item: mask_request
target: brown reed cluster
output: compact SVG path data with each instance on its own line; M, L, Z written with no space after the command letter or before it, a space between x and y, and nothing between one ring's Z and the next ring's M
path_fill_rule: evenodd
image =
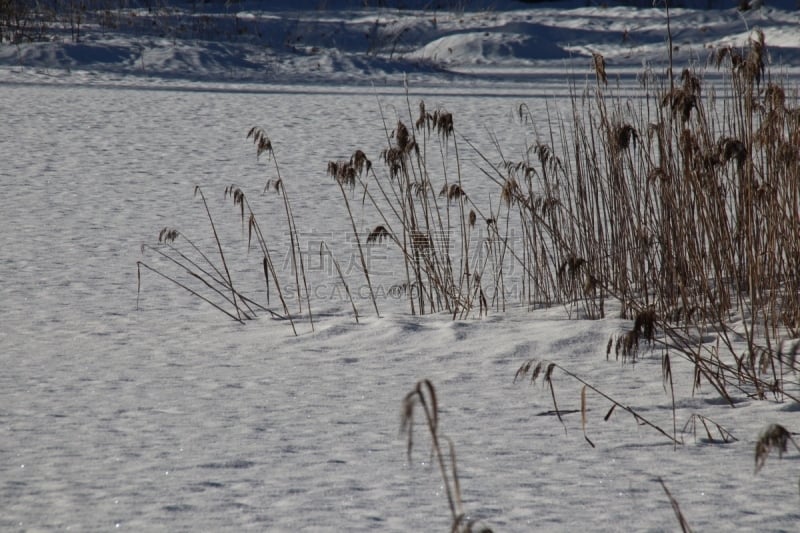
M296 336L295 317L306 313L313 332L314 324L303 256L290 200L282 178L271 140L263 129L254 126L247 132L247 139L252 139L259 159L264 153L274 163L275 175L266 181L264 192L271 191L280 196L290 243L291 274L294 279L294 291L298 307L296 313L290 310L285 281L281 281L269 240L253 210L244 191L234 184L225 188L224 197L232 202L240 217L243 231L247 226L247 249L256 248L259 252L257 269L262 273L266 300L260 302L251 293L240 290L239 282L235 284L226 252L208 201L201 187L195 187L195 195L201 199L213 238L213 251L205 250L177 229L165 228L160 231L157 245L142 245L142 254L151 253L162 262L154 265L144 261L137 261L137 309L141 290L141 269L152 272L210 305L225 315L243 324L265 313L275 319L287 320ZM281 308L277 310L270 305L270 291L276 291ZM177 269L177 274L170 273L169 268Z
M613 398L558 362L529 360L516 371L515 381L530 375L530 384L541 377L551 396L555 415L567 429L557 399L555 377L560 373L581 384L580 406L582 435L590 446L588 404L600 398L609 406L605 421L619 408L676 446L684 443L678 432L673 364L677 358L693 366L692 393L708 386L733 407L736 397L800 401L796 392L800 327L800 108L797 90L787 90L769 71L764 33L755 32L744 50L727 47L714 51L708 66L722 73L724 83L707 83L702 70L687 68L675 79L648 72L641 77L641 98L628 101L614 94L604 57L595 53L591 59L598 83L581 95L573 85L569 114L557 110L548 131L515 161L486 155L458 133L456 117L442 107L430 112L423 101L406 116L388 120L381 109L387 143L374 164L363 150L354 150L350 158L327 162L327 173L339 189L357 248L359 262L376 315L381 313L366 254L368 246L393 248L397 261L391 295L406 294L411 314L447 313L455 319L484 316L512 305L533 309L562 304L573 318L605 318L611 301L632 326L607 340L606 358L635 364L642 344L662 349L660 379L672 403L672 429L664 429L619 398ZM204 192L198 188L214 241L208 251L174 228L163 228L156 244L142 247L162 263L138 262L139 289L142 269L153 272L243 324L263 312L292 324L304 311L314 327L298 231L271 139L257 126L248 132L258 155L274 161L274 173L263 189L280 197L291 247L291 281L281 279L265 235L243 191L234 185L225 189L247 231L247 248L257 248L267 299L266 304L244 294L232 274ZM414 409L422 406L448 497L454 531L468 531L474 524L463 514L452 442L447 465L439 440L438 411L433 385L426 379L405 398L403 425L410 455ZM794 435L780 425L771 425L757 441L756 470L761 470L771 449L785 452ZM732 432L697 412L683 426L682 434L702 428L710 441L735 442ZM323 241L319 254L330 255L358 322L359 311L333 250ZM467 147L479 164L479 175L467 175L460 154ZM541 121L523 103L517 116L527 124ZM683 530L689 529L677 503L661 481ZM375 218L363 227L353 212L359 198L361 211ZM285 288L293 285L298 307L293 313ZM276 292L281 307L270 308L270 291ZM511 297L505 287L513 283L523 288ZM487 185L496 192L481 195Z

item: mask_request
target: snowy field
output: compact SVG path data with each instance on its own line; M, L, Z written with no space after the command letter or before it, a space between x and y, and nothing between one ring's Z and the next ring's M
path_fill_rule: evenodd
M387 141L381 114L392 124L420 101L452 111L458 132L491 158L498 155L491 136L505 152L519 154L546 130L546 112L569 112L568 85L594 84L590 52L602 53L619 92L632 91L643 65L662 72L666 66L664 9L578 7L494 2L491 10L356 9L331 1L327 10L293 10L242 2L235 12L206 13L202 25L189 10L162 15L158 30L86 27L80 44L65 34L45 44L0 44L0 178L2 186L0 273L0 531L367 531L447 531L451 523L444 484L430 453L427 429L418 423L410 462L400 427L402 400L420 379L431 379L439 399L441 432L454 442L465 512L495 531L673 531L681 529L659 478L666 484L694 531L797 531L800 523L800 452L771 455L762 471L754 475L754 444L771 421L800 432L800 408L795 402L753 401L742 394L731 408L708 386L692 395L692 367L674 359L677 445L620 409L604 422L611 403L591 390L586 394L588 445L581 427L581 383L556 370L553 380L564 425L555 417L549 388L513 382L517 369L529 358L552 360L672 435L672 400L663 387L660 352L644 350L635 366L606 359L606 342L631 324L610 310L603 320L576 320L570 305L529 311L520 305L459 321L446 314L416 316L387 290L397 271L381 272L380 319L361 289L347 213L326 165L361 148L376 162ZM259 267L249 258L238 212L222 192L231 184L240 185L278 243L279 264L288 269L282 207L276 195L262 192L275 167L245 137L253 125L268 131L309 261L316 259L321 239L333 247L358 293L358 324L329 264L312 271L314 332L306 315L297 315L297 337L286 322L265 316L242 325L152 273L143 271L137 308L137 260L154 260L140 246L155 243L162 227L176 227L213 252L213 242L202 203L192 192L201 185L229 255L245 278ZM796 91L800 70L800 13L790 5L747 11L674 9L672 22L677 64L705 63L710 46L743 46L754 27L764 30L775 71ZM680 432L696 413L728 429L736 440L708 439L704 430ZM480 157L465 153L465 178L483 187ZM520 124L514 114L523 102L544 124ZM146 13L114 13L128 21L146 19ZM374 224L355 215L365 232ZM797 392L796 377L786 387Z

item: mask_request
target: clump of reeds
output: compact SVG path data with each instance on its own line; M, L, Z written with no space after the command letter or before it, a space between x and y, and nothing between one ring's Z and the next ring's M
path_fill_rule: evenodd
M592 59L598 81L594 97L574 98L570 129L550 130L550 138L560 138L563 151L556 166L543 157L503 168L521 169L535 181L529 192L510 179L499 180L500 194L506 203L514 202L542 233L539 245L530 245L513 256L537 258L532 264L543 265L558 289L546 291L549 301L584 299L588 316L598 316L600 293L622 302L622 315L636 320L631 330L610 343L624 360L635 359L641 339L653 345L669 346L695 366L696 384L708 381L729 402L732 388L756 398L792 396L785 388L787 373L797 370L797 362L780 353L785 340L799 335L800 286L797 264L800 215L796 207L800 198L800 148L800 107L768 72L765 36L756 31L742 51L728 46L712 54L713 67L727 70L727 86L709 86L698 71L685 68L678 80L666 84L646 75L642 78L644 98L639 104L607 96L607 66L597 53ZM720 340L713 348L696 343L694 331L713 330ZM732 317L744 317L744 353L732 324ZM553 198L547 211L536 209L535 193ZM529 151L550 157L555 149L539 145ZM536 120L520 105L520 116L528 123Z
M386 175L379 175L363 151L357 150L349 160L329 162L327 170L339 187L352 224L367 284L371 286L358 229L355 224L347 192L353 193L357 188L361 198L375 209L380 219L368 235L365 243L370 246L387 240L396 246L403 260L402 269L406 278L395 285L408 288L411 313L426 313L457 308L463 297L463 291L459 291L451 250L451 234L454 227L465 227L467 222L455 222L449 213L455 204L459 210L459 220L464 218L464 207L469 200L459 181L450 182L445 176L442 188L434 189L428 162L428 146L430 142L437 142L443 154L447 143L453 141L453 116L441 109L429 114L421 103L419 117L411 129L399 118L393 130L387 132L388 147L381 152L380 160L385 167ZM442 154L442 160L445 165L448 158ZM462 273L470 270L462 264ZM462 238L462 251L467 242Z
M355 189L357 176L362 181L365 173L371 171L372 163L361 150L357 150L351 157L349 161L329 161L327 168L327 172L335 181L339 187L345 204L355 237L361 265L369 290L376 315L380 316L376 298L364 253L359 233L348 197L347 191ZM367 243L378 241L389 235L388 231L380 226L367 237Z
M800 110L796 97L769 74L766 36L754 31L746 48L722 47L712 55L709 67L724 71L724 84L710 85L699 68L685 68L678 77L642 76L640 100L624 101L607 81L614 74L599 53L591 58L597 82L581 95L572 87L570 112L547 117L550 128L515 160L487 155L458 133L458 118L444 108L429 109L422 100L414 109L408 100L407 116L381 117L385 125L386 146L374 160L358 149L348 159L329 161L326 169L340 191L355 239L361 268L377 315L380 309L365 248L385 244L398 252L390 294L407 294L411 313L449 312L454 319L505 310L509 303L535 308L560 304L574 317L604 318L609 298L621 303L621 316L632 320L632 328L608 342L623 362L636 361L641 343L672 350L662 361L662 377L670 379L673 360L680 357L694 366L693 392L708 383L731 405L734 393L756 398L795 398L786 385L799 363L783 349L788 340L800 336ZM311 306L298 233L271 139L258 127L247 132L259 156L266 155L276 166L265 187L283 199L296 292ZM218 274L227 312L241 320L250 315L223 261ZM476 193L476 176L466 176L460 154L465 147L472 151L482 177L497 192L485 198ZM375 217L359 228L353 210L354 197ZM522 104L518 115L527 125L543 121ZM698 331L712 331L718 341L711 345L696 342ZM278 283L264 244L267 285ZM232 196L242 218L251 211L236 193ZM248 223L249 231L258 236L258 226Z
M256 246L261 253L260 265L266 289L266 304L260 304L254 299L242 293L234 281L216 224L204 192L199 186L195 188L195 195L201 198L210 227L220 264L215 263L209 254L178 230L166 227L159 233L157 245L142 245L142 253L153 252L164 262L164 266L154 266L142 261L137 262L137 308L141 285L141 269L146 269L182 288L231 318L242 323L257 317L260 310L274 317L288 320L295 334L297 330L266 236L243 190L239 186L231 185L224 189L224 197L230 199L237 210L243 227L247 225L247 249ZM283 181L271 141L261 128L254 127L248 131L247 138L252 139L256 147L257 158L265 153L274 163L276 177L267 180L264 190L271 190L281 195L290 241L290 254L299 308L299 312L303 313L303 294L307 304L306 309L312 329L314 328L310 297L297 229L287 191ZM269 308L270 287L275 289L281 304L282 314ZM184 279L169 274L165 268L172 265ZM187 244L190 250L184 250L175 245L179 240ZM192 286L192 282L199 283L197 287Z
M163 261L165 266L152 266L144 261L137 261L137 309L141 288L141 268L151 271L209 304L220 312L241 323L256 317L259 311L264 311L276 318L289 318L294 330L294 326L284 302L284 316L261 304L241 293L234 284L223 247L206 198L201 188L196 186L195 195L201 198L210 226L219 260L219 264L214 261L209 252L205 252L192 240L174 228L164 228L159 232L157 245L142 244L142 253L152 252ZM177 274L169 275L164 267L171 265L178 268ZM260 235L254 216L250 218L250 227ZM268 268L272 269L271 262L266 254L264 260L265 276ZM244 196L239 191L235 195L244 206ZM187 243L188 251L177 246L178 241Z
M281 195L284 207L290 240L292 264L298 298L299 312L302 313L302 294L305 294L309 319L313 331L313 318L311 310L311 304L302 251L301 251L298 233L286 188L281 177L279 165L270 139L262 128L254 126L248 131L247 138L252 138L256 148L257 160L264 152L274 163L276 177L266 182L265 191L271 188ZM301 277L303 286L301 292Z

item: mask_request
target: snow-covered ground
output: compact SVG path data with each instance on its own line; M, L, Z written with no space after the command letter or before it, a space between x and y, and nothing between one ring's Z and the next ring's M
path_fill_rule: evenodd
M298 9L295 2L272 2L266 12L262 2L237 2L216 10L170 9L108 11L104 25L83 28L81 42L72 42L70 31L47 33L52 42L0 47L0 63L27 79L35 75L57 77L67 74L74 84L77 76L91 73L91 79L110 78L118 82L134 77L140 80L201 80L207 82L238 82L324 84L388 84L394 86L407 74L414 83L501 84L538 81L545 73L562 80L566 71L582 74L593 51L604 55L611 71L618 74L639 72L644 65L664 66L667 36L665 9L614 7L579 7L581 3L525 4L511 0L495 1L486 9L435 10L431 8L402 10L383 8ZM705 64L712 48L726 45L743 46L753 28L765 30L774 67L798 67L800 44L797 9L792 0L780 0L770 5L782 5L743 12L734 9L712 10L673 8L670 13L675 62L680 68L691 62ZM429 6L436 3L420 0L400 2L405 5ZM343 0L330 5L357 5L361 2ZM453 2L469 6L480 2Z
M732 409L709 386L692 395L692 368L673 358L679 446L619 409L605 422L609 400L587 391L587 444L581 428L580 383L557 370L553 379L564 425L555 417L549 389L512 381L527 359L554 361L671 434L673 402L662 386L661 353L645 352L635 366L606 359L608 337L631 326L610 310L605 320L575 320L569 308L493 311L487 317L459 321L445 315L411 316L404 301L387 294L395 272L384 272L380 319L361 292L357 325L330 264L311 266L316 330L300 316L295 337L286 321L264 317L241 325L152 273L143 272L137 310L137 262L164 226L176 227L213 251L210 229L194 186L202 186L229 254L240 269L253 271L237 211L222 192L232 183L242 187L275 239L285 238L282 207L275 194L260 194L274 169L244 136L253 125L269 132L309 261L323 239L337 252L351 280L360 280L341 194L326 172L326 164L362 148L375 161L386 143L381 112L392 122L420 101L452 111L458 131L487 154L494 154L493 135L503 150L519 154L540 130L513 120L522 102L538 117L568 105L568 78L579 87L591 76L591 52L605 55L609 77L630 88L641 68L666 69L665 10L494 2L491 9L363 9L331 1L328 9L296 9L288 2L240 3L234 11L167 13L117 12L114 27L87 26L78 44L62 33L47 43L0 45L0 181L2 188L0 267L0 529L10 531L78 530L443 531L451 525L444 485L429 452L427 430L419 424L410 463L400 425L402 399L420 379L431 379L439 397L441 430L455 445L465 511L496 531L672 531L680 528L658 477L664 480L694 531L796 531L800 522L800 455L792 450L754 476L754 444L768 422L800 429L799 405L742 398ZM714 45L743 46L754 27L764 30L774 68L796 90L800 65L800 13L788 5L741 12L734 9L671 9L676 65L703 64ZM697 413L715 421L739 439L728 443L679 431ZM478 158L466 154L466 179L482 182ZM381 256L371 257L380 276Z

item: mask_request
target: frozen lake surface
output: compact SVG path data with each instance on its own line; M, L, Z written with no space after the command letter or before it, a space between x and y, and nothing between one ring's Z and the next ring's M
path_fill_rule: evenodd
M511 384L518 365L531 356L555 359L670 427L669 399L661 389L660 358L655 354L630 367L604 360L605 341L624 321L566 321L563 309L536 313L513 311L478 321L453 321L445 316L411 317L399 305L382 319L369 316L356 326L343 301L317 304L333 311L319 318L315 335L302 323L299 338L283 323L265 318L242 327L168 284L144 275L141 310L136 310L136 267L141 243L152 242L161 226L174 224L207 240L207 223L191 191L202 184L225 231L240 231L234 210L222 201L222 189L232 181L253 190L256 203L275 202L259 195L265 177L244 134L251 124L271 124L284 175L294 188L299 223L345 221L323 163L380 134L373 91L311 91L263 87L248 92L43 85L4 86L4 243L2 287L3 400L1 433L3 529L126 529L407 530L445 529L449 523L439 475L422 443L407 464L404 439L398 433L401 400L418 379L430 378L439 389L443 429L456 445L466 508L498 530L571 529L591 523L602 530L674 530L672 510L655 478L663 476L696 528L791 530L798 521L796 459L790 455L753 477L753 442L766 420L795 419L796 406L745 401L734 409L720 405L713 391L679 394L678 423L699 411L730 429L741 440L727 444L691 440L674 452L670 443L622 414L602 423L607 404L590 400L590 434L598 448L588 448L580 434L579 414L566 416L568 435L552 415L548 391ZM484 122L501 133L515 99L446 94L433 96L470 124ZM563 408L578 408L578 389L566 380L558 385ZM405 105L402 90L377 96L387 105ZM692 383L686 368L678 388Z

